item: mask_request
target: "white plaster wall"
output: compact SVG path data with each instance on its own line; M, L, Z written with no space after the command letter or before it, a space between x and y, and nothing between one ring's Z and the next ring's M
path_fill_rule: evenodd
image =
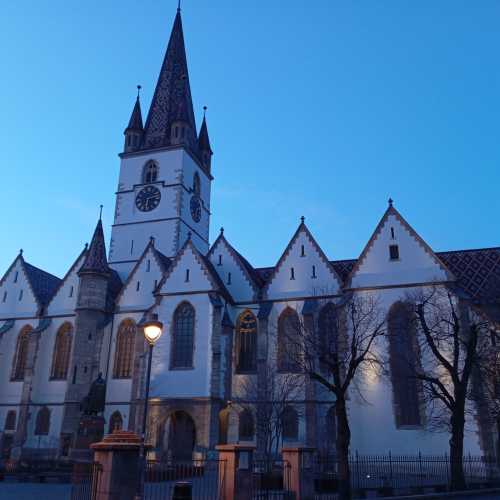
M212 290L213 287L208 278L204 268L195 255L189 244L185 249L184 253L174 265L167 279L162 286L161 293L189 293L195 291L205 291ZM189 268L189 281L186 281L186 272Z
M435 260L409 232L394 215L389 215L380 232L373 243L366 256L352 280L352 287L359 287L391 285L423 283L446 280L447 276ZM389 257L389 245L398 245L400 259L392 262ZM391 227L394 228L395 238L391 238Z
M154 302L153 291L162 278L163 274L155 256L151 248L144 256L135 270L121 293L117 304L120 311L143 309L149 308ZM139 290L136 289L139 282ZM148 262L149 264L149 272L148 269Z
M73 314L76 306L79 286L79 278L77 274L83 263L85 258L85 254L82 254L71 271L66 277L65 281L53 297L47 307L47 316L66 314Z
M236 302L253 301L254 291L247 277L229 251L223 240L219 241L210 254L210 259L218 274L233 298ZM231 274L231 283L227 282L229 273ZM222 256L221 266L219 264L219 256Z
M35 297L32 292L22 266L21 260L18 258L0 285L0 319L5 318L12 318L31 317L36 315L38 307ZM3 300L5 292L7 293L5 300ZM19 301L21 290L22 292L22 297ZM14 281L17 273L17 282Z
M282 263L278 271L267 288L267 298L271 299L300 297L316 295L335 294L339 292L339 284L335 276L331 270L321 258L317 249L312 243L304 231L301 231L293 243L286 258ZM316 269L316 278L312 278L312 266L314 265ZM301 246L304 245L305 257L301 257ZM294 273L295 279L291 280L291 268L294 267Z

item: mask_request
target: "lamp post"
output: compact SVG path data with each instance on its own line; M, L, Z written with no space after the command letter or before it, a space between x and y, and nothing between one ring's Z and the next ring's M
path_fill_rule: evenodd
M140 468L138 490L136 497L137 500L143 498L144 486L144 479L146 463L145 456L145 440L147 421L149 394L151 370L153 348L155 344L161 336L163 332L163 323L158 320L158 314L152 314L150 319L142 324L145 338L148 344L148 356L146 382L141 436L140 457L139 464Z

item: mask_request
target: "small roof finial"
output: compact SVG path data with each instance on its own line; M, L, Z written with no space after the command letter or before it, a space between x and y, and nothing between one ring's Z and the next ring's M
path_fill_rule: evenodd
M181 10L181 0L178 0L178 3L177 12L180 12Z
M305 217L303 216L301 216L301 222L303 225L305 221Z
M224 233L224 227L221 227L220 230L220 234L223 235Z
M187 235L187 239L190 240L191 240L192 234L192 233L190 230Z
M19 251L19 255L21 255L22 257L23 253L23 249L21 248Z
M140 96L140 92L142 88L142 87L139 83L137 86L137 98L138 100Z
M150 238L150 242L154 247L155 241L155 237L151 235Z
M101 203L100 208L99 217L99 221L103 220L102 219L102 214L103 206Z
M393 199L390 197L388 200L389 207L393 207Z
M84 246L84 249L87 250L89 245L87 241Z
M206 114L207 109L208 109L206 105L204 106L203 107L203 112L204 110L203 117L205 120Z

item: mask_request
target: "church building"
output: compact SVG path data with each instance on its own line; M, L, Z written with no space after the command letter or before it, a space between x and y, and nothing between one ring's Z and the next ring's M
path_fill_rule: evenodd
M271 364L278 363L278 373L294 372L293 364L279 359L280 328L306 316L317 322L328 302L337 303L347 293L376 294L388 316L409 293L423 287L452 285L488 314L494 328L500 328L500 247L435 253L392 203L381 205L380 220L357 259L338 260L319 246L302 217L278 261L264 268L255 268L226 231L210 243L211 188L216 176L206 117L197 128L191 93L181 14L178 9L150 107L143 119L139 94L125 130L117 183L115 213L109 243L105 242L102 219L98 220L89 245L84 245L62 279L29 263L33 252L18 253L0 281L0 451L3 458L26 456L71 457L77 442L84 398L100 373L106 384L104 434L118 428L140 431L145 387L147 351L141 324L155 313L165 329L153 352L148 433L153 455L185 458L210 455L219 443L245 442L261 446L256 410L249 401L248 387L253 386L260 395ZM443 454L448 450L448 433L430 433L426 427L426 408L419 403L417 385L391 383L391 377L374 377L361 400L353 391L348 400L353 449L360 453ZM311 381L305 381L286 407L280 444L304 444L327 450L334 448L336 436L335 397ZM498 439L496 427L478 414L469 423L464 450L473 454L492 453Z

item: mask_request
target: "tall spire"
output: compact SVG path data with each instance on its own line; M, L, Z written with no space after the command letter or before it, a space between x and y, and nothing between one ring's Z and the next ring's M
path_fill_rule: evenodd
M99 218L89 247L84 261L79 271L79 275L88 273L95 274L102 274L107 275L111 272L107 262L104 236L101 218Z
M190 146L194 145L196 130L190 87L180 9L178 9L174 22L167 49L147 118L145 128L143 143L143 149L165 146L173 143L184 143ZM186 129L178 130L178 134L174 134L172 124L180 124ZM183 138L181 140L174 142L173 137Z

